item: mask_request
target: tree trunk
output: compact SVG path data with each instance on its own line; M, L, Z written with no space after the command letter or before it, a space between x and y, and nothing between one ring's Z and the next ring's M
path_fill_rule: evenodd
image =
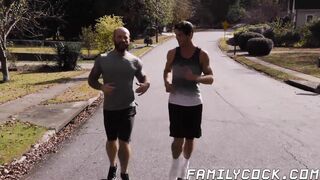
M1 69L3 76L3 82L7 82L10 80L9 69L8 71L7 61L8 63L7 59L7 56L6 51L1 48L0 49L0 57L1 65Z

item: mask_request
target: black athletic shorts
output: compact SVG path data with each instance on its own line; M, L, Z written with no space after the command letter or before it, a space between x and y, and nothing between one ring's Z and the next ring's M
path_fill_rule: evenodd
M195 106L182 106L169 103L168 107L169 107L170 132L170 137L180 138L188 138L186 139L200 138L202 133L201 132L202 109L202 104Z
M113 141L118 139L116 138L118 138L123 141L128 142L130 141L131 134L134 122L134 118L136 113L136 108L134 107L129 107L129 108L121 110L110 111L108 110L104 110L104 122L105 130L107 135L108 141Z

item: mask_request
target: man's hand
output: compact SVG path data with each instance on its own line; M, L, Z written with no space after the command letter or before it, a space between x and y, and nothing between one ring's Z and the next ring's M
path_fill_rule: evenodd
M137 86L140 86L134 91L139 94L137 95L140 96L146 92L150 86L150 83L146 82L144 83L136 83Z
M190 81L194 81L198 82L198 80L200 76L193 74L192 70L188 68L185 68L185 79Z
M114 85L114 83L108 83L101 85L100 89L104 92L105 96L106 95L112 94L110 93L116 88L112 85Z
M168 82L165 83L166 92L170 93L171 91L171 93L174 92L174 89L172 84Z

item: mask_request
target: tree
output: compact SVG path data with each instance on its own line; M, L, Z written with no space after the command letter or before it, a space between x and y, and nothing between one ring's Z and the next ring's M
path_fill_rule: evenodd
M194 6L193 8L191 0L176 0L174 1L173 12L173 18L172 23L175 24L183 20L187 20L191 18L194 12Z
M107 51L113 48L113 33L115 29L124 25L123 20L122 22L122 17L118 16L103 16L97 20L97 24L95 26L95 30L97 34L96 36L96 40L97 46L100 52L102 52Z
M87 49L88 53L88 56L90 56L90 50L91 50L95 47L96 41L96 34L94 30L93 30L91 26L87 27L83 27L81 31L81 37L80 37L83 43L83 46Z
M240 6L240 1L237 1L236 3L231 6L230 6L227 16L227 21L231 23L235 23L240 21L245 15L246 12L244 8Z
M255 1L249 2L250 6L246 8L247 10L246 18L244 20L248 23L253 24L275 20L276 17L278 17L282 8L277 0L257 0Z
M158 42L158 37L159 25L166 25L171 22L172 22L173 12L173 0L145 0L146 5L147 13L150 19L150 22L153 22L152 25L155 26L156 30L156 42Z
M35 29L41 29L40 22L44 17L53 17L55 11L56 5L60 5L60 1L55 1L55 4L52 4L51 1L45 0L0 0L0 54L1 68L3 76L3 81L6 82L10 80L10 77L7 64L8 60L7 38L15 29L15 32L24 32L31 33L35 32Z

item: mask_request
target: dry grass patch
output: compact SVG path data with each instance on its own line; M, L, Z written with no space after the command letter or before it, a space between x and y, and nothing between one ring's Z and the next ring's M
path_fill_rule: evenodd
M36 143L44 134L47 130L45 128L29 124L30 123L14 122L8 122L6 123L1 125L0 128L0 164L9 163L15 159L20 157L31 148L31 145Z
M234 59L238 62L256 70L260 72L262 72L274 78L279 80L286 81L290 79L293 80L291 79L299 80L299 78L297 78L281 71L276 70L272 68L267 67L257 63L250 61L252 60L247 59L243 56L236 56Z
M158 37L159 43L165 42L166 41L172 38L173 37L175 36L173 36L159 35ZM138 39L134 40L134 44L144 44L144 38L140 38L142 39ZM156 42L156 37L154 36L152 37L153 43L154 45Z
M11 81L6 83L0 83L0 104L8 101L13 100L26 95L37 92L45 88L61 83L63 83L71 79L71 78L81 74L85 72L83 71L69 71L68 72L64 72L42 73L30 73L12 72L10 73L11 77Z
M86 81L79 84L69 88L62 94L59 95L52 99L46 101L41 104L55 104L73 102L82 101L86 101L94 97L98 96L100 92L99 91L92 88L88 85L87 81Z
M279 54L273 54L259 58L267 62L286 68L300 72L314 76L320 78L320 68L316 67L317 60L320 56L320 53L283 53Z

